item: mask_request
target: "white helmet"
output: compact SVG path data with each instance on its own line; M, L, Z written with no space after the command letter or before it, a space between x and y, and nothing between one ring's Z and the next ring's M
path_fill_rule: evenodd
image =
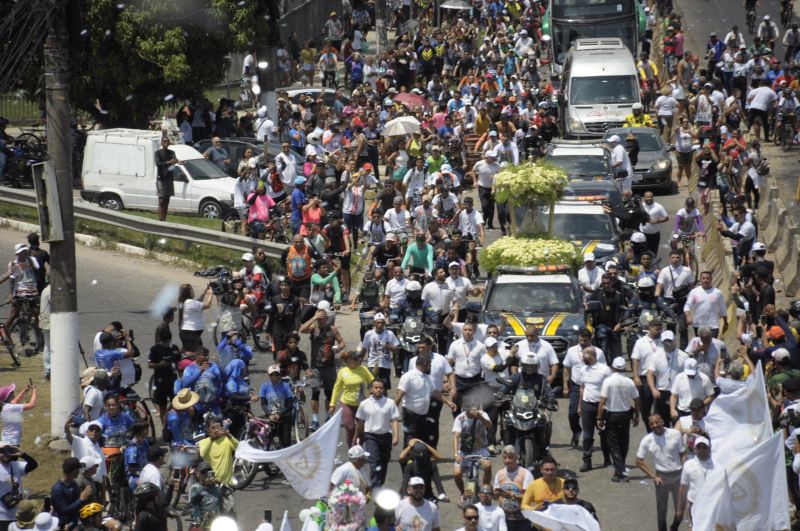
M637 102L632 105L632 110L643 110L643 106L641 103Z
M631 242L636 243L646 243L646 236L641 232L634 232L631 237Z
M637 288L642 289L655 288L655 282L652 277L648 275L649 276L644 276L637 281Z
M422 287L421 285L418 281L412 280L413 281L409 281L406 285L405 290L407 292L422 291Z
M536 359L536 355L531 352L523 354L520 360L520 365L534 365L538 366L538 363Z

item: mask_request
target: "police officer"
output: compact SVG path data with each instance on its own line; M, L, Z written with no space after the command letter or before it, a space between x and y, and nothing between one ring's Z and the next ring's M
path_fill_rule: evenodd
M624 375L626 368L626 363L623 357L616 357L612 363L612 373L604 380L600 390L598 427L605 428L609 453L615 470L614 474L611 479L612 482L628 481L625 471L625 462L629 448L630 436L630 424L637 426L639 421L640 401L638 391L633 381Z

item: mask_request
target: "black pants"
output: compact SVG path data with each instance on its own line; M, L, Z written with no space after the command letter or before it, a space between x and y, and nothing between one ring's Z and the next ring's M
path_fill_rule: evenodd
M670 427L673 425L670 414L670 403L671 391L659 390L661 396L657 399L653 399L653 413L660 415L664 421L666 427Z
M641 418L643 419L647 433L651 432L648 421L653 405L653 396L644 376L643 379L643 386L639 389L639 393L641 404ZM666 424L667 420L668 419L664 419Z
M189 351L193 352L197 349L203 346L201 335L203 331L185 330L181 329L179 332L179 336L184 351Z
M507 531L532 531L532 525L530 521L526 520L506 520L506 525Z
M426 419L428 415L421 415L405 409L403 411L403 419L404 447L406 447L411 439L416 438L422 441L429 441L429 436L432 431L430 424Z
M583 434L583 460L586 462L591 462L592 451L594 442L594 434L596 427L596 422L598 417L599 403L582 401L581 406L582 410L581 415L581 423ZM602 452L604 457L604 462L609 460L609 451L607 443L605 430L598 430L600 438Z
M663 484L655 487L656 493L657 515L658 531L667 531L667 525L666 521L667 513L667 505L670 494L673 500L673 508L677 507L677 500L680 483L681 471L663 473L665 472L657 472L663 481ZM669 528L672 531L677 531L680 525L680 521L674 520Z
M578 413L578 406L580 398L580 385L577 384L570 379L569 384L569 397L568 416L570 427L574 437L582 432L580 417Z
M392 437L391 433L380 434L364 433L364 449L369 453L370 477L371 488L375 489L382 486L385 482L389 462L391 457L392 445Z
M439 436L439 419L443 407L443 403L431 397L431 400L427 418L431 419L433 422L428 421L430 426L429 440L424 441L434 448L438 448Z
M495 200L490 188L487 188L482 186L478 186L478 192L481 205L482 214L487 228L492 228L493 224L495 207ZM503 226L502 220L500 220L500 225Z
M657 257L660 243L661 236L660 231L652 234L648 233L645 233L647 249L654 254L654 258Z
M608 412L606 415L606 433L607 443L612 462L614 466L616 476L623 477L625 470L625 463L629 449L630 437L630 432L631 410L623 412Z

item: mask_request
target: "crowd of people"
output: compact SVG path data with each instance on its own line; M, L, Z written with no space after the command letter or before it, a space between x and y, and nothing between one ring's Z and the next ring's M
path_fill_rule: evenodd
M226 101L215 114L205 105L181 109L177 121L187 143L214 136L205 156L224 170L231 158L219 140L235 134L282 146L278 156L243 153L233 194L243 233L263 238L286 234L292 238L276 269L260 246L242 255L239 272L213 272L214 280L197 295L190 283L181 286L176 306L164 310L147 357L157 430L133 404L143 358L132 333L116 320L97 332L92 350L94 365L82 375L83 400L63 429L72 451L51 491L50 505L39 509L21 495L23 477L37 468L37 461L23 451L21 414L36 407L36 386L0 388L0 529L115 529L127 522L137 529L166 529L174 488L190 475L187 498L193 524L203 527L216 515L234 513L231 491L238 481L235 454L240 437L250 438L247 411L259 404L277 446L299 443L294 429L309 397L308 431L315 431L340 408L348 459L329 478L332 491L346 482L369 494L385 487L395 445L403 479L394 487L403 497L396 509L376 508L374 528L440 530L439 504L451 500L439 470L450 457L463 529L532 530L522 511L558 504L578 505L597 518L593 504L579 497L578 476L559 473L559 451L550 452L550 421L537 433L535 466L525 467L525 446L499 425L504 410L495 395L514 396L521 390L554 409L558 398L565 398L572 448L582 453L581 475L609 467L609 482L629 482L628 452L636 446L635 465L655 484L657 527L677 529L684 518L691 523L693 503L711 465L714 442L704 430L703 418L716 398L736 391L762 364L775 426L791 434L793 404L800 399L800 300L785 311L776 308L775 264L767 259L754 214L770 171L761 145L797 119L795 55L800 52L800 33L793 23L782 36L766 15L751 39L734 26L722 41L711 32L703 59L685 47L684 22L662 0L647 6L647 31L638 65L643 91L654 90L627 118L627 125L657 127L675 146L679 192L688 196L674 216L647 190L640 199L630 188L636 139L609 138L609 157L623 193L621 204L606 207L632 235L625 251L602 264L589 252L576 276L589 307L599 307L561 358L534 323L526 326L523 339L508 344L506 326L483 325L467 311L468 299L482 294L477 250L497 229L504 236L510 228L509 208L494 199L494 179L503 166L540 156L545 143L559 136L550 40L542 32L543 3L483 2L436 25L432 8L405 1L393 14L395 41L378 55L370 54L365 36L375 23L369 3L343 1L342 13L330 12L321 49L293 38L277 51L282 84L348 86L332 98L279 94L277 115L240 116ZM13 298L37 298L46 378L50 375L48 256L33 234L14 249L15 257L0 283L11 280ZM716 289L712 270L693 273L677 243L701 238L711 230L731 240L737 273L732 286ZM176 160L166 138L158 155L162 220L171 194L168 169ZM336 324L338 309L359 309L360 342L350 346ZM385 136L384 124L405 115L418 119L419 132ZM674 218L672 250L664 267L659 265L660 227ZM656 314L639 337L623 332L623 324L646 309ZM175 475L162 476L168 446L170 456L187 455L190 462ZM423 330L411 349L404 339L403 325L418 318ZM256 391L249 374L251 364L268 362L267 378ZM787 465L792 503L800 502L797 468ZM218 314L214 344L207 347L209 311L216 303ZM715 195L723 211L716 226L704 226ZM249 342L258 336L271 353L255 355ZM636 444L630 430L642 421L648 433ZM695 167L698 175L696 194L684 189ZM363 275L351 270L352 256L360 251ZM251 75L257 60L252 51L242 68ZM728 303L736 304L735 322L728 322ZM452 432L452 444L440 444L440 433ZM735 341L725 342L727 328L735 327ZM597 436L603 461L594 460ZM659 48L662 64L649 59ZM670 495L674 520L667 520ZM781 40L783 64L775 46ZM786 454L800 454L797 443Z

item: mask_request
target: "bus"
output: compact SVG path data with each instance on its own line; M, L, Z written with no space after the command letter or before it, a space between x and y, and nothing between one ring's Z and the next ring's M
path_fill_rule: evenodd
M542 29L544 34L550 36L556 63L563 64L564 59L573 42L577 39L586 38L620 38L630 50L634 57L638 57L639 43L646 30L646 19L643 7L638 0L549 0L547 9L544 16Z

